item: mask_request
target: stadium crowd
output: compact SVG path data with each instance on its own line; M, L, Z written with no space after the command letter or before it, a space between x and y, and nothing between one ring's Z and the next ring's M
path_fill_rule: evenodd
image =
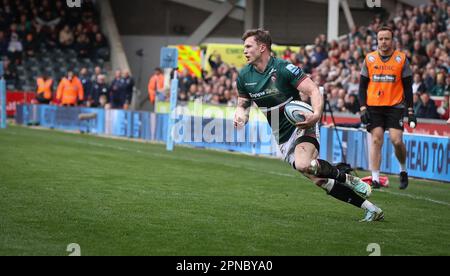
M313 80L325 88L331 107L336 111L357 113L359 111L358 92L360 71L365 56L376 49L376 30L385 23L395 31L396 48L406 53L412 68L414 76L415 111L419 118L436 118L449 119L448 102L450 79L449 71L450 67L449 59L450 49L450 34L448 30L450 23L449 17L450 7L446 1L436 0L425 6L400 11L391 21L384 22L378 17L367 27L354 28L350 34L340 41L327 44L324 35L316 39L313 49L309 48L305 56L297 55L291 57L292 62L301 65L306 64L305 68L312 68L311 73ZM431 96L444 97L440 106L436 106Z
M58 0L53 1L47 0L3 0L0 9L0 56L3 62L4 74L8 87L23 87L18 85L20 77L28 74L27 69L36 68L30 75L37 92L36 102L75 106L123 108L127 109L130 103L134 86L134 81L129 72L117 70L111 82L107 82L107 78L103 69L96 61L104 61L109 59L109 48L106 38L100 30L98 13L92 0L85 0L81 8L70 8L66 5L66 1Z
M100 30L98 16L92 0L85 0L81 8L74 9L67 6L66 1L60 0L2 0L0 7L0 57L3 62L4 70L4 76L8 86L14 89L23 87L31 77L35 79L47 69L49 75L53 75L56 82L63 77L70 68L80 70L81 66L80 61L85 60L88 65L88 69L93 73L95 65L98 60L102 62L109 59L109 48L106 37ZM29 68L37 68L32 72L28 72ZM28 80L24 77L28 75L32 75Z
M359 113L358 91L361 67L367 53L377 50L376 30L385 24L395 30L396 48L405 52L413 69L414 79L413 85L415 109L417 117L449 119L449 109L450 63L449 59L450 49L450 7L446 0L432 0L428 5L402 10L391 20L384 22L377 16L369 26L356 27L347 35L339 40L328 43L325 35L319 35L315 40L313 45L301 47L299 52L293 52L288 48L282 57L294 64L302 67L305 72L309 74L316 83L324 87L328 100L333 111ZM220 56L214 55L208 58L212 71L203 73L201 78L191 77L186 70L180 74L179 101L201 101L205 103L235 105L237 98L235 83L238 73L237 69L228 65L221 60ZM432 97L443 97L441 103L437 107Z

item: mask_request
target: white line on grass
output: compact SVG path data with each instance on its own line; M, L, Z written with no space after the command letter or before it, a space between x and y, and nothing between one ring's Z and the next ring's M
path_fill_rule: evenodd
M178 160L194 162L199 163L206 163L203 161L193 159L185 158L150 152L144 152L140 150L134 150L118 146L114 146L91 142L81 141L74 141L74 142L86 144L105 148L109 148L118 150L123 151L132 152L170 159L174 160ZM410 194L393 192L385 189L380 190L380 192L384 192L390 194L402 197L407 197L416 200L421 200L437 204L446 206L450 206L450 203L436 200L424 197L416 196ZM252 168L247 166L246 169L251 171L286 177L297 178L298 176L293 174L281 173L273 171L261 170L257 168ZM228 164L221 163L221 166L224 166L237 169L240 169L241 167Z
M150 152L144 152L140 150L135 150L118 146L105 145L103 144L93 142L77 141L72 141L75 142L95 146L114 149L122 151L133 152L159 157L175 160L187 161L191 162L200 163L209 163L204 161L194 159L178 157L179 156L169 156L169 155ZM282 176L287 177L291 177L293 178L298 176L296 176L291 174L275 172L276 171L266 171L268 170L261 171L260 169L256 168L246 167L246 170L254 171L260 173L268 173L274 175ZM225 164L221 163L221 166L224 166L237 169L243 168L239 166L234 166L230 164Z
M406 197L417 200L422 200L430 202L437 204L448 206L450 206L450 203L442 201L440 201L424 197L416 196L409 194L403 193L399 193L393 192L389 190L383 189L381 189L378 191L402 197Z

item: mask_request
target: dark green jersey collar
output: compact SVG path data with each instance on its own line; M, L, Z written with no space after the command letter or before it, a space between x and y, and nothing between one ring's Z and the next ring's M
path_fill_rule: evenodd
M260 74L264 75L268 72L269 68L273 67L275 59L273 56L271 56L267 65L264 71L265 72L260 72L256 69L254 65L251 66L252 70L257 73Z

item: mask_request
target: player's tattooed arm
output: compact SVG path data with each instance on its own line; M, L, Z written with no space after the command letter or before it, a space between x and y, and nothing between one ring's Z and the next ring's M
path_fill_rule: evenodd
M248 122L249 118L251 103L251 99L242 97L238 97L237 106L235 115L234 122L235 127L240 128L244 126Z
M239 97L238 98L237 106L242 108L245 109L249 109L251 106L251 100L249 98Z

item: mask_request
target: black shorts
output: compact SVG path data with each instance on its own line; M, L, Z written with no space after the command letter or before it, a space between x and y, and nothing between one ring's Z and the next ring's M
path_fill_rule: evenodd
M37 95L36 100L41 104L48 104L50 103L50 99L46 99L41 95L43 94L38 94L38 97Z
M403 120L404 116L404 108L399 108L383 106L377 107L372 107L368 106L368 111L370 114L371 122L367 126L367 131L371 132L374 128L381 127L385 130L390 129L390 128L403 130L404 128Z

